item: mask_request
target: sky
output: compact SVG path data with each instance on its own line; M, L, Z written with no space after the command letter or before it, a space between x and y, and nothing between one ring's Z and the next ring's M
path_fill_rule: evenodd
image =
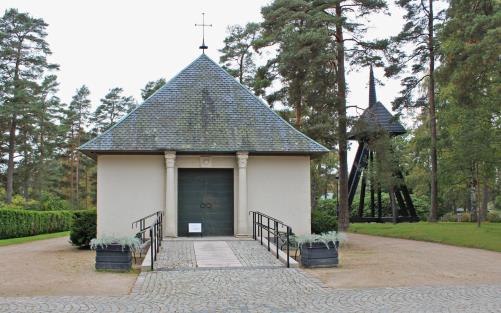
M206 23L214 25L206 29L206 43L209 47L206 54L214 60L218 61L228 25L261 21L260 9L271 0L187 0L183 1L151 0L134 1L102 0L71 1L55 0L0 0L0 8L2 12L9 8L16 8L20 11L42 19L49 24L47 40L53 53L49 60L60 65L60 69L57 73L60 82L59 95L63 102L69 103L77 88L85 84L90 89L93 106L97 106L101 98L113 87L122 87L127 95L131 95L140 100L140 90L148 82L162 77L168 79L174 76L200 55L201 29L194 25L202 21L201 13L206 12ZM347 80L349 91L348 104L366 108L368 100L368 68L361 69L349 69ZM373 38L394 35L400 30L402 25L401 12L390 6L391 15L379 14L370 18L368 37ZM377 87L378 100L391 110L391 103L400 89L399 81L384 79L382 69L375 69L375 76L384 84Z

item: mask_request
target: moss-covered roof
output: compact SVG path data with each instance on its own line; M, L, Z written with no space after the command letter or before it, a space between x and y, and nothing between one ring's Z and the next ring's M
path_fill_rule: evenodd
M176 151L182 153L233 153L239 151L247 151L251 153L274 154L308 154L323 153L329 150L292 127L206 55L204 53L133 111L109 129L80 147L80 151L90 155L112 153L149 153L167 151Z

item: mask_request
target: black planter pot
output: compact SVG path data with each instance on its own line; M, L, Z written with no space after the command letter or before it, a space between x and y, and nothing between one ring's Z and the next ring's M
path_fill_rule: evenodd
M103 247L96 247L96 262L95 267L99 270L124 271L130 271L132 264L132 256L131 251L129 247L123 247L118 244L113 244Z
M315 242L311 244L303 244L300 249L301 255L301 264L305 267L335 267L339 264L338 251L337 246L330 241L328 249L324 243Z

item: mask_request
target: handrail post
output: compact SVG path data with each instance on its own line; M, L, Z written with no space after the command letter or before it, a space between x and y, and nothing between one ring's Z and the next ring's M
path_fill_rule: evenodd
M287 268L291 267L290 266L289 257L289 238L290 228L291 227L287 226L287 241L286 239L287 243L286 242L287 246Z
M268 216L267 221L267 236L268 234L267 238L268 246L268 251L270 251L270 219Z
M260 243L261 245L263 244L262 235L263 237L262 230L262 216L260 213L259 217L260 223L259 222L260 228Z
M276 253L276 258L279 259L279 252L278 235L279 235L278 228L278 223L276 220L275 223L274 227L275 233L275 237Z
M149 234L150 232L150 253L151 269L153 272L153 265L154 261L153 250L154 249L153 242L153 238L152 240L153 235L153 231L150 227Z
M253 229L253 238L255 241L256 237L256 234L255 229L256 231L255 218L255 212L252 212L253 221L252 225Z

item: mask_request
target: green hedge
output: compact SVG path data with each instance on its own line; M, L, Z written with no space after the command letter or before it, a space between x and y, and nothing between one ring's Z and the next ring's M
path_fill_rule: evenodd
M316 207L312 210L311 217L311 229L312 233L321 234L330 231L337 230L337 225L336 208L337 204L335 199L322 199L318 201Z
M75 212L70 234L70 239L73 244L77 246L84 247L89 247L91 239L96 238L97 226L97 217L96 210L84 210Z
M21 237L30 236L47 233L59 232L69 230L71 225L74 212L72 211L32 211L26 210L0 209L0 239L14 238Z

